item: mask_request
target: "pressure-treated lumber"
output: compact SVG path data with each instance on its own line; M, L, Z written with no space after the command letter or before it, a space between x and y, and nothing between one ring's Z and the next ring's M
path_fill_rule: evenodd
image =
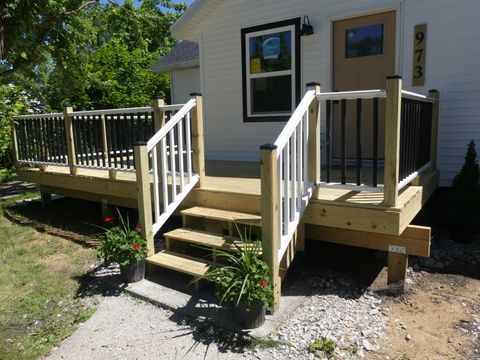
M195 107L191 113L191 120L192 144L193 152L192 163L193 171L197 173L199 177L198 187L202 188L205 183L205 158L204 135L203 112L203 107L202 96L199 94L191 94L195 99L196 103Z
M308 109L308 138L307 142L308 160L308 180L315 185L319 185L320 183L321 170L320 161L321 156L320 131L320 101L315 97ZM307 90L314 90L316 94L320 94L321 91L320 84L310 83L307 86Z
M18 162L19 158L18 141L16 131L16 126L12 125L11 129L12 149L12 154L15 168L20 168L20 163Z
M428 227L410 225L404 230L402 234L398 236L368 232L334 228L325 226L311 225L306 224L306 229L307 239L318 240L333 243L385 251L389 251L390 245L404 247L408 255L430 257L430 251L431 229Z
M430 159L430 170L436 170L437 156L438 132L438 127L439 109L440 93L436 90L431 90L427 93L429 97L436 100L432 105L432 117L431 136Z
M170 241L174 240L211 248L229 252L238 252L238 247L242 248L244 245L239 238L227 235L221 235L199 230L187 228L179 228L163 234L166 239Z
M278 211L281 211L278 201L280 192L278 174L277 147L268 143L260 148L261 184L261 191L262 195L261 202L262 233L263 258L270 267L270 280L273 286L273 292L274 298L273 311L279 309L281 289L281 280L279 270L279 264L278 253L280 237L280 229Z
M76 155L74 139L73 120L72 116L73 108L69 106L65 107L63 112L64 116L65 127L67 148L67 154L68 162L70 170L70 174L75 175L77 170L76 165Z
M155 252L154 245L152 217L152 204L150 184L149 165L148 152L146 144L134 145L135 165L137 180L137 190L138 202L139 220L141 227L141 235L147 242L147 256L152 256Z
M387 91L386 112L385 135L385 151L384 174L384 204L387 206L396 207L398 204L398 194L397 185L399 181L400 142L401 103L402 78L398 76L387 77Z
M408 264L408 255L399 253L389 252L388 257L388 268L387 283L392 284L406 281L407 270Z
M256 226L258 227L261 226L261 217L257 215L240 212L224 210L197 206L187 209L181 211L182 216L188 216L209 219L230 222L235 222L240 224Z
M162 251L158 253L147 257L146 261L151 264L152 264L180 272L197 277L204 275L208 271L210 264L206 262L199 260L194 260L173 252L167 251Z

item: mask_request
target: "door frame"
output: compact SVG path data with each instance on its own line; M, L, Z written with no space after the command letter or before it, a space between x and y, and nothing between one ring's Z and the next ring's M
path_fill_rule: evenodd
M370 15L379 14L390 11L395 11L396 21L395 28L396 26L395 42L396 40L395 49L395 74L401 75L403 66L402 60L403 38L403 0L392 1L381 6L371 6L345 12L328 15L329 26L327 27L328 31L328 40L330 55L328 58L329 63L327 68L330 70L329 83L330 81L330 87L329 91L334 91L334 42L333 38L334 30L334 23L341 20L346 20Z

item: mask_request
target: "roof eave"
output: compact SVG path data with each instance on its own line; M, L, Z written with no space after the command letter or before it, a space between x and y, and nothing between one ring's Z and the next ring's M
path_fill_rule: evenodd
M184 69L193 68L199 67L199 60L198 59L194 60L187 61L174 63L162 65L157 64L153 64L152 67L152 71L158 73L168 72L176 70L180 70Z
M208 16L210 12L202 12L205 8L209 6L213 8L219 4L224 0L196 0L185 12L176 22L171 25L170 30L173 37L180 39L191 39L193 30Z

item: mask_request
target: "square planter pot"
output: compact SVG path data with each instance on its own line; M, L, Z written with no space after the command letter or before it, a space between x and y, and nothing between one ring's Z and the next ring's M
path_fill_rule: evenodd
M125 266L120 266L120 273L125 282L130 283L137 282L145 278L145 260L141 260L141 261L137 263L133 263Z
M249 311L247 308L245 302L241 302L236 306L234 308L234 317L235 321L241 328L246 329L250 329L257 328L263 325L265 321L266 308L264 307L262 303L258 302L253 305Z

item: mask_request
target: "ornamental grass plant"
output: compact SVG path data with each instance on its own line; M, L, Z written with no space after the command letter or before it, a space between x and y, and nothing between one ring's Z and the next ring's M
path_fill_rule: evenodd
M219 251L217 257L225 260L225 264L217 264L210 269L202 278L214 283L216 288L215 292L221 303L228 303L233 304L236 308L242 301L245 305L246 309L251 310L258 302L266 308L273 306L273 289L270 280L270 270L268 264L260 258L262 247L260 240L251 241L251 228L248 235L246 229L243 235L237 224L235 224L241 240L240 243L233 243L237 251L233 253Z
M111 228L101 227L106 231L99 235L100 243L97 249L97 257L105 262L106 265L115 262L122 266L138 263L145 259L147 252L147 247L146 240L140 236L140 225L132 226L127 215L125 221L121 214L117 208L118 217L111 216L104 218L104 223Z

